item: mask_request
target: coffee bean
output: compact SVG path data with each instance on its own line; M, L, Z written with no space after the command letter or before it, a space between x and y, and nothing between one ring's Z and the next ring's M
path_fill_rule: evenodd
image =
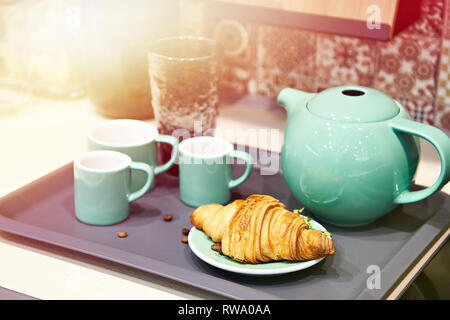
M170 214L167 214L163 216L163 219L168 222L172 220L173 218L174 217Z
M183 227L182 232L184 235L188 235L190 230L188 228L184 228Z
M181 239L181 242L184 243L188 243L188 237L187 236L183 236Z
M120 238L125 238L129 235L125 232L121 231L122 232L118 232L117 236Z
M211 249L220 253L222 253L221 248L221 243L216 243L212 245L211 244Z

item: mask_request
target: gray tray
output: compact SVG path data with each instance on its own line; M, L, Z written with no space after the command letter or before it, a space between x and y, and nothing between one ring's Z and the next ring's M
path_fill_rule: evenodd
M39 300L35 298L27 295L1 287L0 288L0 301L3 300Z
M69 164L30 184L0 199L0 230L78 251L162 276L227 297L239 299L381 299L387 294L397 281L450 224L450 199L443 193L438 193L424 201L400 207L371 225L355 228L339 228L324 224L333 236L337 254L308 269L285 275L264 277L246 276L232 273L218 269L203 262L191 252L188 245L180 242L182 228L190 227L189 216L193 209L182 204L179 198L177 179L164 174L157 176L157 185L145 196L132 204L130 217L120 224L102 227L85 225L75 218L73 203L73 183L72 164ZM273 175L260 175L261 166L256 166L247 182L233 190L233 199L246 197L251 194L269 194L279 199L291 209L302 208L301 204L292 196L280 171ZM368 289L367 280L372 274L369 266L379 266L381 283L380 289ZM161 216L168 213L175 217L171 222L165 222ZM117 237L117 231L125 231L130 235L122 240ZM243 170L243 165L235 165L234 173L238 176ZM274 160L279 161L279 154L272 154ZM253 155L262 155L251 149Z

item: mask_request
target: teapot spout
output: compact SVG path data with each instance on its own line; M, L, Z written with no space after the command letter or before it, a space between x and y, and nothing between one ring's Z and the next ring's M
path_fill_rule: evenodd
M279 94L277 98L277 102L282 105L287 109L288 115L298 111L306 106L307 101L315 95L315 93L310 93L290 88L284 88Z

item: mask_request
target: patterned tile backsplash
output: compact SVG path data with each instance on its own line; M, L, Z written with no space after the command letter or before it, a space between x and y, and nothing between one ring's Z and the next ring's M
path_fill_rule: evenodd
M405 106L414 120L450 130L450 0L422 0L420 18L389 41L381 41L313 32L297 29L228 20L215 20L209 22L206 35L215 37L224 48L224 64L222 76L222 88L241 94L257 94L275 98L283 87L291 87L312 92L317 92L329 87L347 84L354 84L376 88L397 99Z
M256 56L256 25L247 24L243 24L237 21L225 20L219 21L208 21L208 28L214 33L210 36L218 40L223 46L224 51L222 75L221 76L221 89L227 91L233 91L239 94L245 94L255 91L255 73L257 61ZM249 90L253 83L253 89ZM213 24L211 29L209 24Z
M407 28L406 32L413 34L435 37L441 37L442 35L444 24L446 8L446 2L449 0L422 0L421 13L419 19L412 25Z
M270 97L275 98L280 90L287 86L302 88L305 90L310 91L315 89L314 82L316 47L316 41L317 35L311 32L300 30L287 30L277 27L261 26L258 28L257 43L257 61L256 80L257 86L256 90L258 94L262 94Z
M351 84L355 84L372 87L374 84L374 80L376 75L377 47L375 41L340 36L324 35L319 35L317 44L316 67L316 81L319 89L339 85L343 83Z
M378 43L378 60L379 66L375 82L375 88L395 97L403 98L418 99L428 101L434 101L436 93L436 78L440 53L441 40L439 38L427 37L403 33L393 38L390 42Z

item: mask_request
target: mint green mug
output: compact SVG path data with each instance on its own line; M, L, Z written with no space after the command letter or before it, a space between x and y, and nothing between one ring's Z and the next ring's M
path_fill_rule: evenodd
M231 194L230 189L236 187L244 182L250 175L253 167L253 163L251 155L243 151L235 150L230 142L219 138L207 136L197 137L184 140L179 144L179 174L180 196L181 200L186 204L193 207L211 203L224 204L230 201ZM242 160L246 163L245 173L236 179L232 179L232 158L237 158Z
M94 225L109 225L121 222L127 218L129 214L129 203L143 196L149 189L154 181L154 173L152 168L148 164L137 162L132 162L131 158L125 154L113 151L93 151L80 155L74 162L74 200L76 217L83 223ZM133 193L130 190L131 169L143 171L147 177L143 187Z
M127 119L119 119L117 120L110 120L102 123L92 128L88 134L88 147L89 151L100 150L109 150L121 152L129 156L133 161L142 162L147 164L154 168L155 176L169 169L175 163L178 146L178 141L174 136L159 134L157 128L151 124L143 121ZM172 145L172 154L170 160L161 165L157 165L157 151L156 142L166 143ZM142 187L146 180L145 174L141 172L132 172L132 179L131 190L136 191ZM155 186L153 181L151 187Z

